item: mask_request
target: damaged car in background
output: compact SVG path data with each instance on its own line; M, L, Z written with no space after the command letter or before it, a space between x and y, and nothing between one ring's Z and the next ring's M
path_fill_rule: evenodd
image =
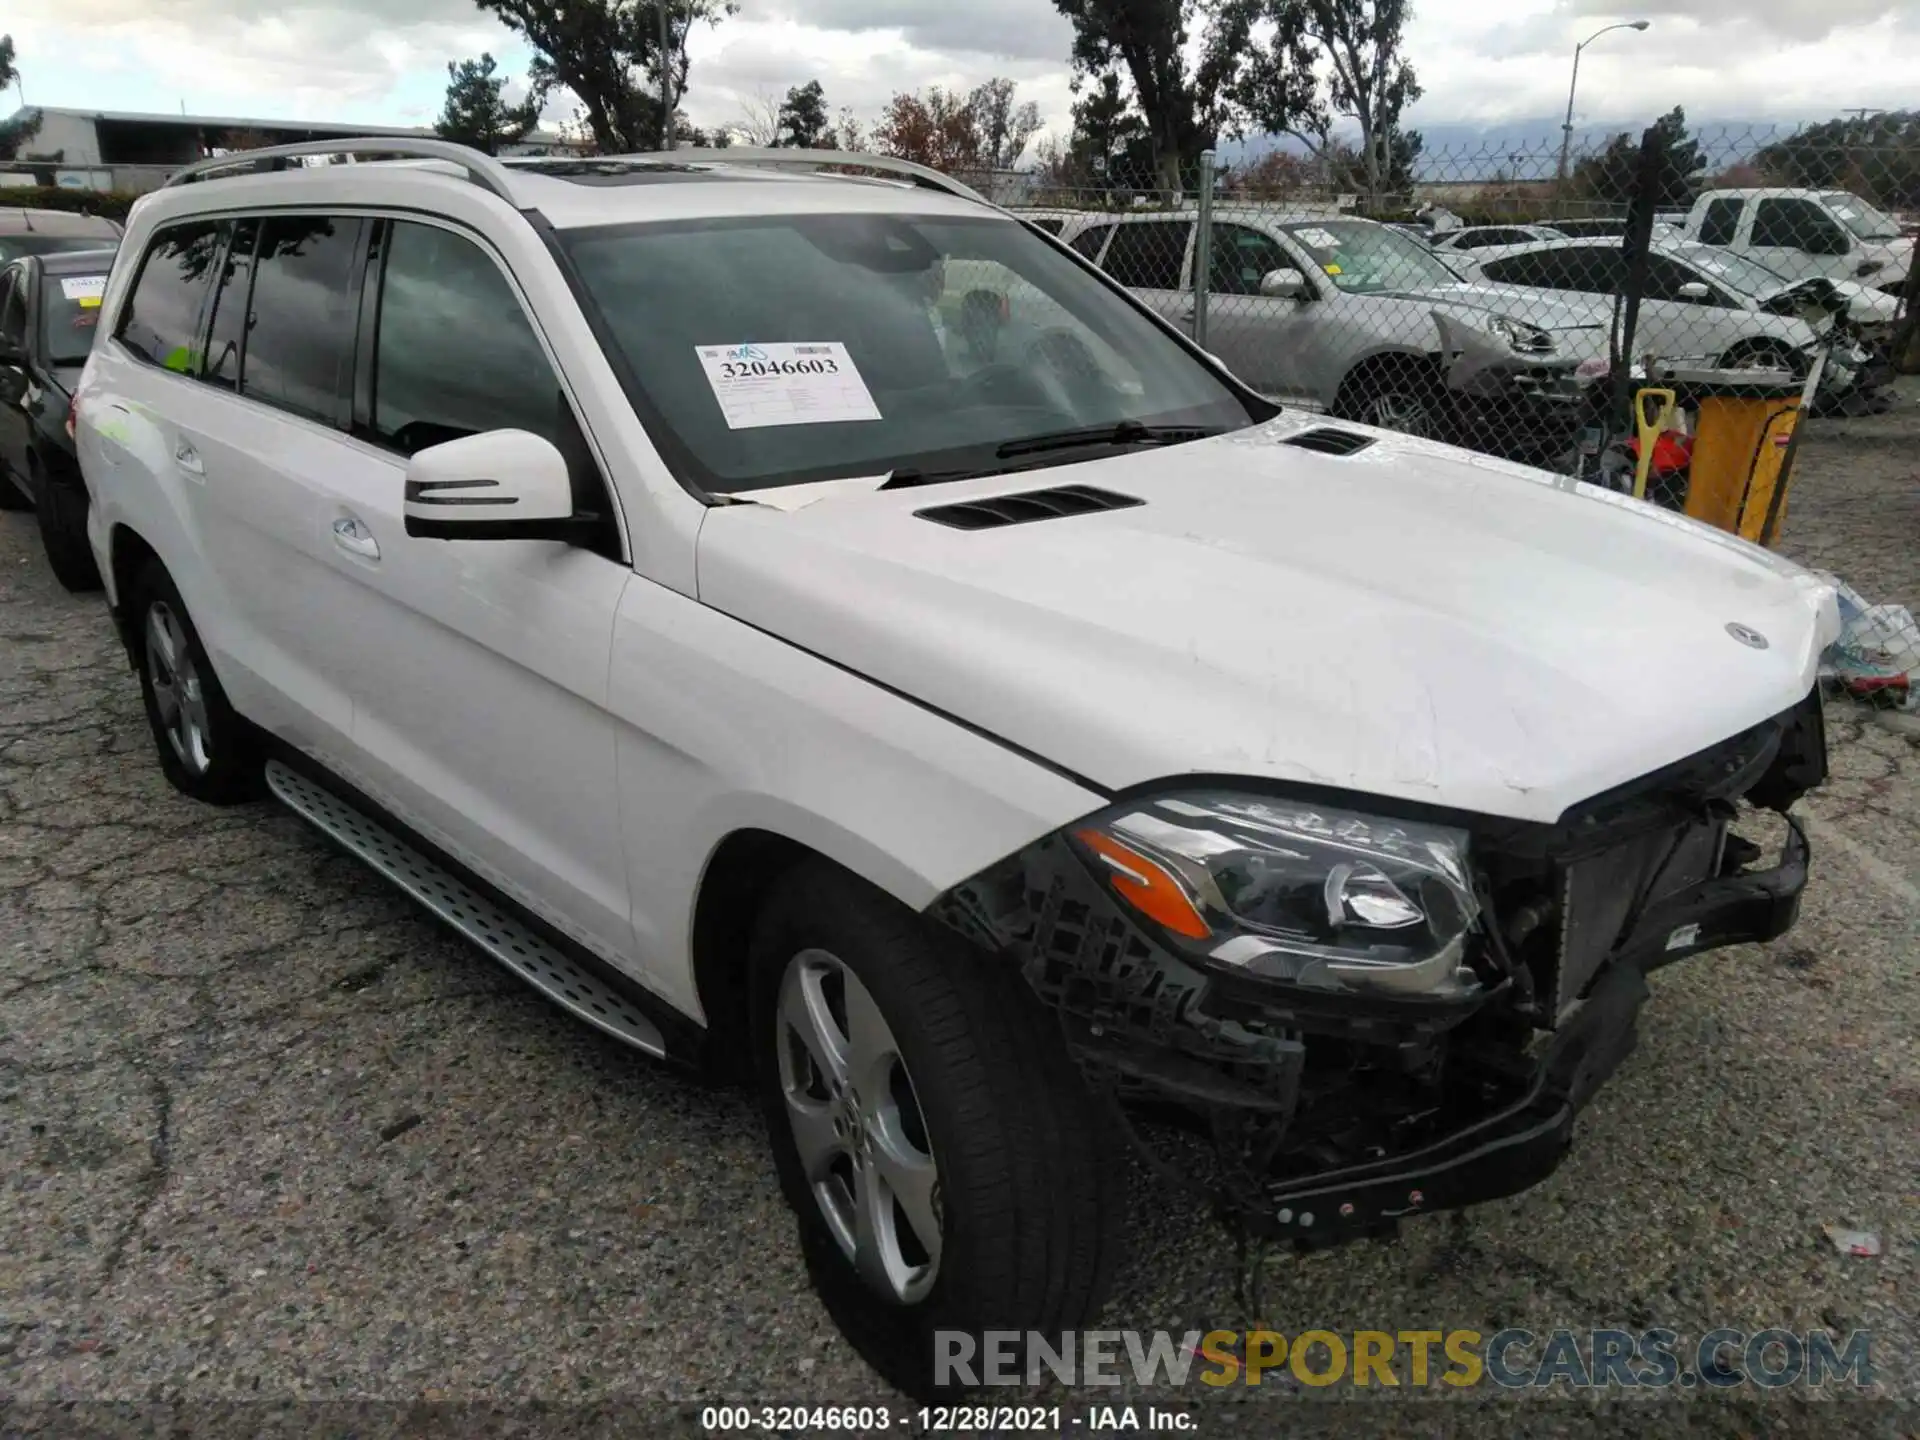
M1239 1235L1329 1244L1528 1187L1554 1171L1584 1107L1631 1048L1651 970L1792 926L1810 861L1792 806L1827 770L1816 668L1840 627L1832 585L1754 546L1564 476L1268 401L1088 258L946 178L898 160L786 150L506 163L441 141L391 138L288 147L201 163L137 205L72 407L91 543L169 782L207 803L274 797L568 1013L638 1051L751 1083L810 1275L842 1332L892 1384L937 1394L936 1333L1083 1330L1097 1317L1126 1237L1128 1148L1191 1187ZM1285 315L1393 293L1410 263L1331 223L1245 260L1316 297L1260 296ZM1541 333L1478 310L1453 381L1527 377ZM223 170L338 151L432 162L306 165L222 178ZM1632 1246L1635 1221L1599 1210L1595 1244ZM864 172L770 176L771 164Z
M1817 398L1825 404L1888 386L1894 373L1884 353L1899 308L1895 298L1855 283L1812 275L1792 280L1734 251L1688 241L1656 240L1649 252L1635 340L1635 354L1730 368L1778 369L1804 378L1821 348L1832 346ZM1559 240L1481 250L1459 262L1470 277L1523 309L1532 297L1555 303L1589 297L1604 304L1625 291L1628 265L1620 245L1587 240Z
M1591 423L1602 367L1589 362L1606 354L1610 315L1604 306L1503 294L1465 282L1432 249L1392 226L1344 215L1289 215L1223 206L1212 215L1206 347L1252 388L1277 401L1309 404L1338 416L1525 461L1558 463L1579 430ZM1195 326L1194 262L1196 225L1191 217L1160 214L1118 217L1088 214L1066 224L1061 237L1190 334Z

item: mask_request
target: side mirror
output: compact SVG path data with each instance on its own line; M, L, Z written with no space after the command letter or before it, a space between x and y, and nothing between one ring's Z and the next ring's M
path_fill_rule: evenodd
M1711 297L1711 289L1706 283L1698 281L1688 281L1679 286L1676 295L1678 300L1697 303L1708 301Z
M415 538L492 540L515 539L579 542L597 524L597 516L575 516L567 464L552 442L522 430L504 429L468 436L422 449L413 455L406 470L403 513L406 533Z
M1297 299L1305 294L1305 279L1299 270L1291 268L1280 268L1266 273L1260 280L1259 293L1265 297Z

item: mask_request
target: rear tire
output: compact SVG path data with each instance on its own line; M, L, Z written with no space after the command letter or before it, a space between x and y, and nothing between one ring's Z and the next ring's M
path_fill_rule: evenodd
M1121 1218L1120 1172L1108 1122L1087 1091L1050 1018L1008 960L976 951L835 866L809 861L777 883L758 919L751 953L751 1031L760 1095L782 1188L795 1213L808 1270L829 1313L853 1346L888 1382L923 1400L969 1388L936 1365L936 1332L1029 1331L1051 1335L1082 1328L1096 1315L1110 1280Z
M144 704L163 771L175 788L192 798L214 805L229 805L256 798L261 775L256 734L229 704L176 587L160 562L151 560L137 575L126 598Z
M53 483L37 468L33 474L38 525L44 550L54 577L70 592L81 593L101 589L102 582L86 531L89 500L85 491Z

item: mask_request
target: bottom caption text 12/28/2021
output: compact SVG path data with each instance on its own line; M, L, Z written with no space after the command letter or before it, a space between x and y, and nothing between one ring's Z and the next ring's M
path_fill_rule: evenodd
M1198 1418L1181 1407L1098 1403L1067 1406L966 1404L923 1406L878 1406L730 1405L704 1407L700 1415L702 1429L709 1433L749 1433L787 1435L827 1434L858 1435L889 1433L913 1435L1029 1433L1051 1435L1145 1432L1198 1434Z

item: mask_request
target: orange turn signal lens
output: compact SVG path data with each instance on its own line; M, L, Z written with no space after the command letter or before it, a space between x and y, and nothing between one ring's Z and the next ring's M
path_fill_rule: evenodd
M1212 932L1177 879L1159 863L1120 842L1101 830L1083 828L1074 832L1077 839L1098 855L1108 868L1108 879L1117 893L1133 907L1172 932L1193 939L1205 939Z

